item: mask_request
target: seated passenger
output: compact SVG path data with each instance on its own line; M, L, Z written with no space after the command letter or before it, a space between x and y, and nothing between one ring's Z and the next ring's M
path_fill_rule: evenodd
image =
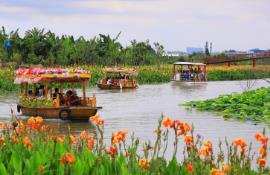
M31 90L28 91L28 96L30 97L34 97L33 91Z
M72 92L73 91L69 90L66 92L65 99L65 104L68 106L72 105L71 104L71 100Z
M77 95L76 91L74 91L71 96L70 99L70 105L72 106L76 106L81 105L80 100L80 99Z
M59 89L57 88L55 88L55 92L53 94L53 99L57 99L56 98L59 93L60 96Z

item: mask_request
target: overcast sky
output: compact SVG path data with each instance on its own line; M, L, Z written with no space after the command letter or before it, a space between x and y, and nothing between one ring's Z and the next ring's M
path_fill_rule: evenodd
M127 45L132 40L144 41L149 39L151 43L156 42L163 44L166 50L181 50L185 51L187 46L199 47L203 47L206 41L213 41L213 50L223 50L228 49L247 50L251 48L255 48L270 49L270 0L87 0L0 0L0 25L4 26L9 30L19 28L21 33L34 27L49 29L59 35L62 34L73 35L77 37L81 35L89 39L100 33L109 34L114 37L122 30L119 40L123 45Z

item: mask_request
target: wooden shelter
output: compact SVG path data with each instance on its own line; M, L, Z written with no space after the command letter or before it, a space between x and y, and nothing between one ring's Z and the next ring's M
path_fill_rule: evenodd
M201 63L185 62L175 62L173 65L173 76L172 80L175 81L207 81L206 72L206 64Z
M103 78L98 81L97 86L101 89L133 89L138 87L137 81L136 80L131 77L133 77L138 75L138 72L134 69L113 68L105 68L104 70L107 76L108 77ZM116 76L110 76L107 74L113 74Z
M91 74L85 70L77 69L76 70L57 68L58 69L27 68L22 69L18 69L16 72L16 77L14 81L15 84L20 84L20 100L17 106L18 112L22 112L23 115L30 116L41 116L47 118L57 118L74 120L79 119L89 119L89 117L95 115L100 107L96 107L96 98L94 94L91 98L86 96L86 85L87 81L91 78ZM72 84L72 89L69 95L67 94L65 100L65 95L63 92L63 84L70 83ZM75 83L80 83L82 86L82 97L77 97L75 90ZM60 91L53 93L53 85L58 83ZM67 103L68 98L76 100L76 104ZM43 87L38 89L37 86L38 84ZM31 85L31 89L29 88Z

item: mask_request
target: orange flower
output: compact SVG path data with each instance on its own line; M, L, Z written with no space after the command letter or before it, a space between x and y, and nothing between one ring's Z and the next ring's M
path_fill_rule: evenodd
M70 135L70 141L72 144L76 144L78 141L76 137L72 135Z
M260 158L262 159L258 159L258 164L262 167L264 167L266 164L266 159Z
M261 142L263 144L267 144L268 140L268 137L265 136L259 133L256 133L255 138L256 140Z
M43 118L41 117L36 117L36 119L35 119L37 124L41 124L43 122Z
M163 120L162 124L166 129L167 127L172 125L173 123L173 122L169 116L168 116Z
M87 146L89 150L92 150L94 145L94 139L95 138L91 137L88 139L88 143Z
M184 142L189 143L190 143L194 140L193 139L191 135L186 135L184 138Z
M201 155L205 157L207 157L209 155L209 151L208 153L207 149L200 149L199 152L199 156L201 156Z
M186 132L190 132L191 128L189 124L187 123L183 123L183 128L185 132L186 134Z
M61 135L57 137L57 141L61 144L64 142L63 137Z
M121 137L121 140L125 140L127 133L127 131L123 130L119 130L117 133L117 135Z
M99 115L97 114L91 117L90 118L91 121L95 122L99 125L104 125L104 120L100 119Z
M147 160L145 159L140 159L139 162L139 166L141 167L145 167L145 166L147 162Z
M234 140L234 144L237 146L239 146L243 148L247 146L247 144L243 139L239 138L239 139Z
M192 173L193 169L192 164L190 163L188 163L186 168L187 168L188 173Z
M45 168L44 167L43 165L40 165L39 172L42 173L43 173Z
M230 165L223 162L221 165L222 165L222 168L224 172L228 172L231 168L231 166Z
M14 136L9 139L15 144L19 142L19 139L16 137Z
M65 156L63 156L60 160L62 165L65 165L67 161Z
M34 117L30 117L27 121L28 124L31 125L35 124L36 122L35 118Z
M0 129L4 128L5 126L6 125L2 122L0 122Z
M5 139L4 137L0 137L0 143L2 143L6 140Z
M266 155L266 149L263 145L259 150L259 154L264 155Z
M75 160L75 158L70 154L72 153L67 152L65 157L67 162L71 164L71 165L74 164Z
M117 152L117 147L113 145L114 146L110 146L110 147L107 151L111 156L115 155Z
M82 131L80 135L81 139L86 139L88 135L88 134L85 130L83 131Z

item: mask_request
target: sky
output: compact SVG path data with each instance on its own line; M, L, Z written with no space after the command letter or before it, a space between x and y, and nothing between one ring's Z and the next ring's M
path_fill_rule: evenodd
M187 47L204 47L206 41L213 42L213 51L219 51L231 49L242 50L247 50L253 48L270 49L270 0L0 0L0 26L5 26L9 32L18 28L22 36L25 31L34 27L43 28L50 30L58 35L74 35L76 38L80 36L90 39L99 34L109 34L114 38L121 31L119 41L125 46L129 44L131 40L143 41L150 40L150 43L157 42L161 43L165 48L165 50L178 50L185 51Z

